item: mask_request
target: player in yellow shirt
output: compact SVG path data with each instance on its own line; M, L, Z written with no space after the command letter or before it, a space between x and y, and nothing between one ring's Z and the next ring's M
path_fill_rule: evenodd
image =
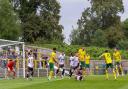
M78 52L79 58L80 66L82 69L84 77L85 75L85 71L86 73L85 68L85 60L86 52L84 48L80 48Z
M89 54L87 53L85 57L85 62L86 72L88 76L90 73L90 60L91 58Z
M79 57L80 65L82 68L85 68L85 60L86 52L84 48L80 48L78 52Z
M100 58L103 57L105 61L106 65L106 79L109 79L108 74L108 69L109 67L112 68L113 72L114 78L117 79L116 76L116 74L113 66L112 61L111 55L107 49L100 57Z
M121 55L120 51L116 48L114 50L113 57L115 61L116 71L118 77L119 75L119 70L123 76L123 70L121 64Z
M53 76L54 70L54 64L57 63L58 64L57 60L55 59L57 59L56 54L56 48L53 48L53 52L51 53L49 61L49 65L50 71L48 79L50 80Z

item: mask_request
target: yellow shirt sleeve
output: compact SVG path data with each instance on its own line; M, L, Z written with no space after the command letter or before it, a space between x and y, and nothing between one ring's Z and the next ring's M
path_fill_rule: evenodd
M90 56L86 56L85 61L86 64L90 64L90 59L91 57Z
M52 52L50 58L49 63L55 63L56 55L56 53Z

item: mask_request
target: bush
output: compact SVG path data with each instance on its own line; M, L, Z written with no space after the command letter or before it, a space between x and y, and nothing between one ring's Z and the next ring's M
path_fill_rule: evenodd
M58 51L63 52L64 51L67 56L70 56L70 53L73 52L73 53L76 52L77 52L77 51L80 47L84 47L85 46L75 45L68 45L64 44L58 45L53 44L55 45L51 44L39 44L41 45L36 45L44 48L50 48L51 49L55 47L56 47ZM92 59L95 60L99 60L99 56L107 49L109 49L112 55L113 51L113 49L106 48L100 47L96 47L92 46L90 47L85 47L85 48L88 54L89 53L90 54ZM125 50L121 50L122 56L124 59L128 59L128 54L127 56L128 52Z

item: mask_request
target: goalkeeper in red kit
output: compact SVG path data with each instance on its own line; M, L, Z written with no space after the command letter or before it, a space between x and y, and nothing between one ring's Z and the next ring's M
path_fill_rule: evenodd
M15 63L16 62L12 60L12 59L10 59L7 64L7 78L12 75L10 74L13 73L13 80L15 78L15 74L16 74L14 69Z

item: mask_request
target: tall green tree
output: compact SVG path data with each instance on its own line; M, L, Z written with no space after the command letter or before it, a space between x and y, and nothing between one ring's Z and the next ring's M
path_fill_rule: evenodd
M97 44L98 40L93 41L95 40L93 39L96 39L97 31L99 29L103 30L104 34L104 38L107 39L107 45L110 47L115 47L119 40L116 39L119 39L118 36L118 35L120 36L120 40L122 37L123 39L123 34L120 35L119 34L122 33L120 17L118 14L121 13L123 13L123 9L124 11L122 0L89 0L91 5L91 7L87 8L82 14L81 18L78 21L78 28L80 36L83 36L80 38L84 38L79 40L84 40L79 44L83 44L83 41L85 45L93 45L95 41ZM110 38L109 36L110 34L115 34ZM107 30L111 30L111 33L107 32ZM113 43L115 44L110 44ZM117 35L116 37L115 35L116 35Z
M117 47L124 49L128 49L128 19L126 19L126 20L122 22L122 26L124 37L124 38L119 41L117 45Z
M17 15L13 10L13 8L8 0L0 0L0 38L3 39L14 40L18 40L21 35L20 32L21 34L20 20L19 20Z
M127 19L123 22L122 23L122 28L124 32L125 37L128 41L128 19Z
M63 42L64 37L63 36L62 32L63 26L59 24L60 18L60 7L61 9L60 5L57 0L12 0L12 1L15 11L18 11L22 24L23 36L24 41L29 42L41 41L56 42L54 41L59 42Z

